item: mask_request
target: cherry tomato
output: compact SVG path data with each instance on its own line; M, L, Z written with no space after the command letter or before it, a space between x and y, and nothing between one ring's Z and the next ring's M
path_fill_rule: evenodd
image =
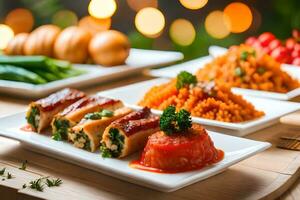
M295 58L292 63L293 65L297 65L300 66L300 57L296 58Z
M253 43L252 47L258 50L262 50L263 47L262 47L261 43L257 40Z
M297 40L299 40L300 38L300 31L297 29L293 29L292 34L293 37Z
M273 35L273 34L269 32L264 32L266 33L262 33L258 38L258 39L263 47L268 46L270 42L274 40L275 39L277 38Z
M295 50L299 51L300 49L300 44L298 43L297 42L294 46L294 50Z
M277 39L274 39L274 40L270 42L269 47L271 50L272 50L280 46L281 46L281 42Z
M286 63L288 62L290 58L288 49L285 47L281 46L279 47L278 47L272 51L270 55L276 60L281 63Z
M285 45L288 49L292 50L294 47L296 43L295 39L293 38L289 38L288 40L287 38Z
M252 37L247 38L245 42L246 45L248 45L252 46L257 39L256 38L252 36Z
M262 51L267 54L270 54L272 52L272 48L271 50L269 46L265 46L267 47L263 47Z
M294 49L291 54L291 57L294 58L300 57L300 49L298 50Z

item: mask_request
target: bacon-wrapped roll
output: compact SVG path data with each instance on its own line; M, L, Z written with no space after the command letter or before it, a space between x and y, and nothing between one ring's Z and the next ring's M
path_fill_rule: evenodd
M100 145L100 142L102 138L102 135L106 127L114 121L126 115L132 111L131 109L126 107L122 107L113 111L109 110L103 110L100 112L90 113L85 116L81 121L68 132L68 136L69 140L73 143L74 146L90 151L94 152Z
M107 109L113 111L121 107L123 107L123 103L119 100L115 100L103 97L97 96L90 96L92 97L87 97L83 98L72 104L61 112L57 114L54 118L52 122L52 138L56 140L66 140L68 136L68 132L70 128L76 125L85 115L89 113L98 112L104 109Z
M141 110L135 111L115 121L105 129L102 139L100 148L103 157L116 157L121 158L133 153L143 148L147 141L147 137L159 130L159 117L151 113L151 110L146 107Z
M29 108L27 112L26 117L28 124L31 126L32 130L36 131L39 133L44 129L48 127L50 124L53 118L56 114L64 109L73 103L86 96L83 92L73 89L66 88L51 95L47 97L34 102L30 103Z

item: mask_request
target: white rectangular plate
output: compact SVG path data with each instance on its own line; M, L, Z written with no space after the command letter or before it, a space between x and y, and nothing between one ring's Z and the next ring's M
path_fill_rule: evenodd
M233 135L238 136L243 136L253 132L269 126L277 122L280 117L292 112L296 111L300 109L300 103L288 102L252 97L248 96L244 96L244 98L253 104L257 110L265 111L265 116L257 119L240 123L233 123L223 122L196 117L193 117L193 121L201 124L205 126L211 130L218 131L222 130L222 132ZM143 97L146 92L152 87L168 81L168 79L160 78L156 79L126 86L105 91L98 93L99 95L119 99L130 105L136 105ZM155 111L153 112L161 113L161 111Z
M37 85L26 83L12 81L0 80L0 93L4 93L16 96L19 96L29 98L38 98L46 95L65 87L80 88L86 86L91 85L126 76L139 72L147 68L169 64L176 61L183 59L183 55L179 52L163 51L149 50L135 49L131 49L130 54L126 61L125 65L110 67L105 67L98 65L74 64L75 68L84 69L87 73L83 74L79 76L47 83L48 84Z
M148 74L155 77L159 77L172 78L177 76L180 71L187 71L194 74L197 70L202 68L214 58L223 54L226 53L227 49L222 47L212 46L208 49L211 56L207 56L203 57L190 61L171 66L165 68L150 70L149 69ZM237 88L233 88L233 92L244 95L248 95L266 98L270 98L278 100L289 100L298 96L300 96L300 88L291 91L287 93L280 93L263 91L257 90ZM300 66L289 65L284 63L282 66L282 70L286 71L289 75L296 79L300 80Z
M157 190L165 192L169 192L174 191L222 172L229 167L253 155L266 149L271 146L269 143L234 137L212 132L208 132L214 142L215 146L225 152L225 157L221 162L204 168L199 170L188 172L173 174L165 174L143 171L129 167L129 161L136 159L140 155L136 154L124 159L104 159L98 154L100 152L92 153L76 148L65 142L60 142L52 140L50 137L34 133L21 131L20 129L25 123L25 112L8 116L0 119L0 135L20 141L32 150L40 153L70 162L83 167L98 171L105 174L133 183L137 184Z

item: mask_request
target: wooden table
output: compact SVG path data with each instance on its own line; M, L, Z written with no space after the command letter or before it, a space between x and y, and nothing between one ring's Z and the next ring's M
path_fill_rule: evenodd
M0 199L38 199L42 198L51 199L160 199L266 199L274 199L278 198L287 200L300 198L300 181L298 177L300 176L300 152L280 149L275 147L279 137L287 132L296 132L300 130L294 127L280 124L277 124L269 128L259 131L248 136L248 138L270 142L274 145L270 149L231 167L225 172L172 193L163 193L119 180L69 163L32 152L22 147L19 142L0 137L0 170L4 167L13 174L13 178L0 181ZM60 187L52 188L45 188L43 192L39 192L28 188L22 189L22 185L42 176L60 177L64 182ZM0 116L11 114L25 110L29 101L10 97L0 96ZM108 89L148 79L150 78L141 75L98 86L84 89L87 93L91 94L101 90ZM18 169L24 159L29 161L26 171Z

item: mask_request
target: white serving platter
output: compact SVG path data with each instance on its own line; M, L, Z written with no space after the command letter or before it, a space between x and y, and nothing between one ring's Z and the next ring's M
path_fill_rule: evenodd
M54 141L49 136L41 135L31 132L23 132L20 128L25 125L25 112L12 115L0 119L0 136L2 136L20 141L27 149L43 154L87 168L91 169L116 178L164 192L171 192L205 179L222 172L232 165L233 165L268 148L272 145L266 142L262 142L230 136L213 132L209 132L210 135L216 147L223 150L225 153L224 159L220 162L202 169L188 172L173 174L166 174L143 171L129 167L129 162L132 160L137 159L140 153L136 154L124 159L112 159L108 158L104 159L99 155L99 152L92 153L73 147L72 145L65 142Z
M254 120L238 123L232 123L224 122L202 118L196 117L192 117L193 121L199 123L203 125L210 130L217 131L221 131L224 133L236 136L244 136L248 134L267 127L277 122L278 122L279 118L285 115L296 111L300 109L300 103L280 101L270 99L266 99L248 96L244 96L244 98L253 104L257 110L265 111L265 116ZM122 100L122 101L131 106L137 107L138 102L142 99L145 93L152 87L169 81L169 79L159 78L134 84L109 90L103 91L97 94L99 95ZM161 111L154 110L154 112L160 114Z
M86 70L87 73L83 74L79 76L51 82L46 84L38 85L13 81L0 80L0 93L3 93L11 95L34 99L44 96L65 87L79 88L112 80L129 75L140 72L145 69L153 67L160 66L172 63L183 59L183 54L178 52L166 51L149 50L135 49L131 49L130 54L127 60L125 65L116 66L112 67L105 67L98 65L75 64L75 68Z
M171 66L159 69L149 70L148 74L155 77L159 77L172 78L177 76L180 71L187 71L194 74L197 70L202 68L215 57L222 55L226 53L227 49L222 47L216 46L210 46L209 49L210 56L203 57L190 61ZM238 88L232 88L233 92L243 95L248 95L265 98L269 98L279 100L283 100L287 101L300 95L300 88L291 91L287 93L281 93L262 91L258 90ZM282 64L281 68L294 78L300 80L300 67L286 64Z

